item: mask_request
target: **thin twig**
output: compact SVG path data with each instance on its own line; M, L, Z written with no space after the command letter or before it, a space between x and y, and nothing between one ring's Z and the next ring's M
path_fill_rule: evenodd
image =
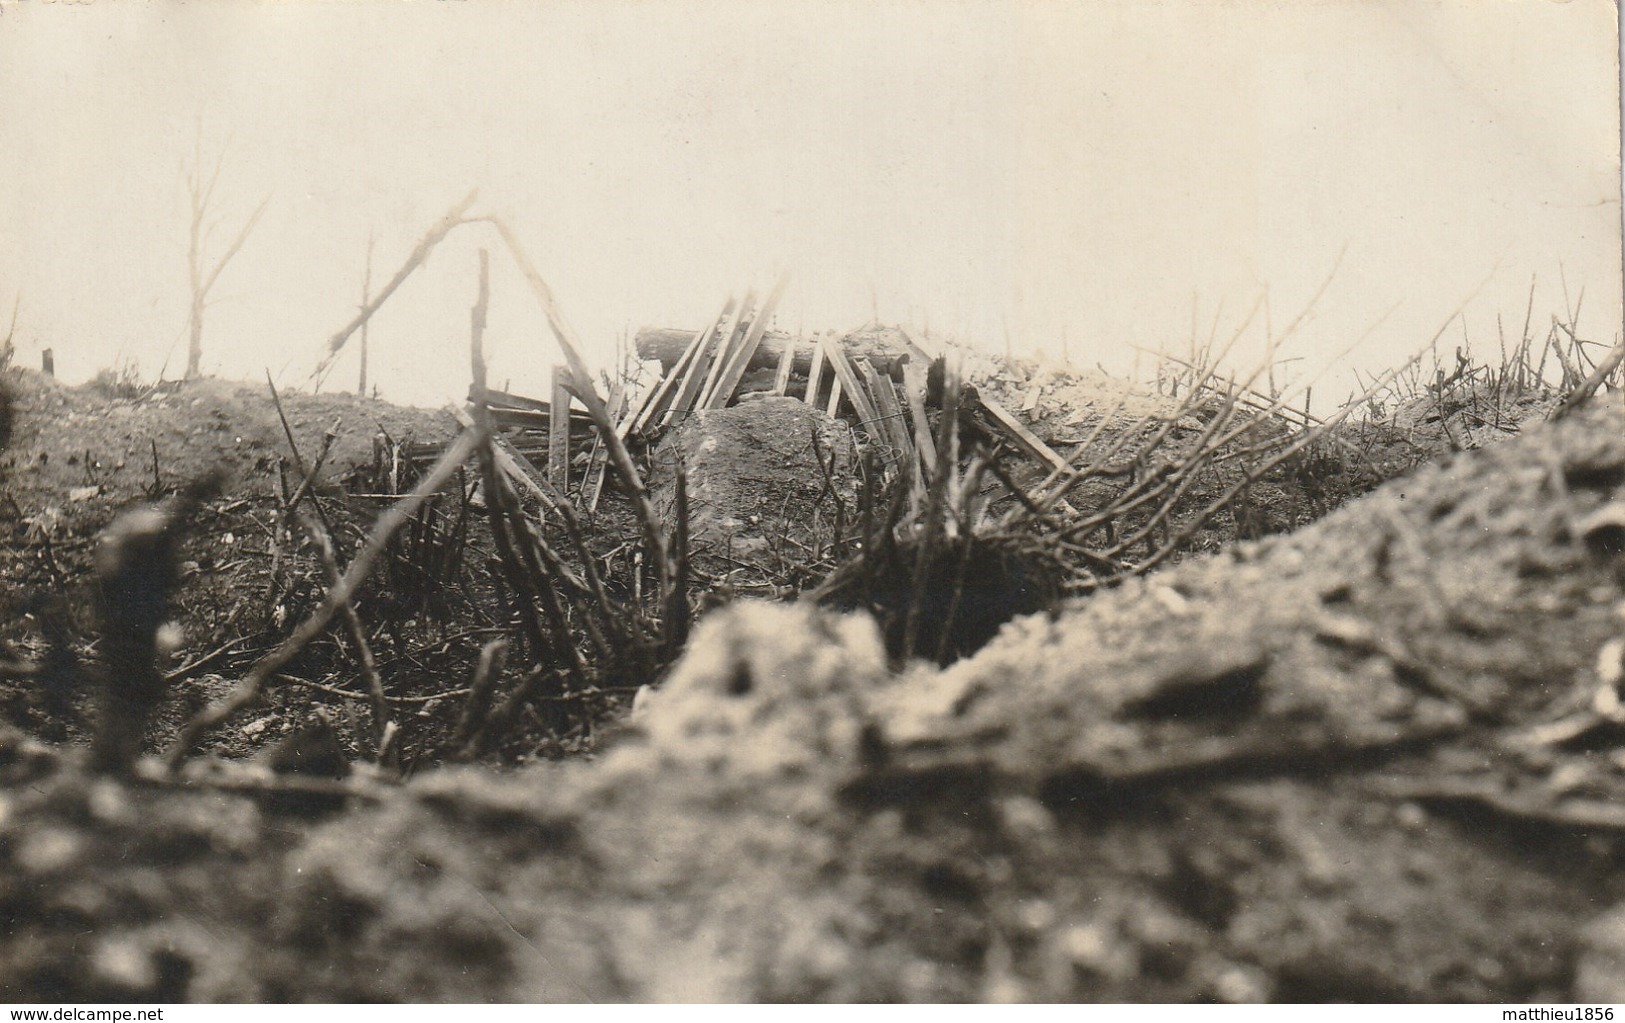
M345 598L339 606L360 660L363 676L368 685L373 719L375 750L381 755L384 748L384 738L390 723L390 714L380 673L363 625L351 601ZM327 574L329 586L336 586L341 578L330 535L313 519L306 517L303 523L316 546L322 564Z

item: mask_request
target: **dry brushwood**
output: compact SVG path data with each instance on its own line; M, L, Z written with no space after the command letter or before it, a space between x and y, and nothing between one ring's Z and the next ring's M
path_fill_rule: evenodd
M170 595L179 579L178 551L182 532L207 495L219 488L219 476L210 476L186 488L167 509L145 505L122 514L102 536L96 559L103 664L100 710L92 745L92 765L101 772L124 773L140 752L149 719L167 692L168 680L158 667L159 631L169 614Z
M320 634L368 576L395 533L405 525L426 499L448 483L484 439L478 429L461 433L408 495L379 515L365 543L352 560L337 584L330 587L321 605L284 641L254 664L229 696L203 710L187 722L164 756L170 767L179 767L207 733L256 701L265 683Z

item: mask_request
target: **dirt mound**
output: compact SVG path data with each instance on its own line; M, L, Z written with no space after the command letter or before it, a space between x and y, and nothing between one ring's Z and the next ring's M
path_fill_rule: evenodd
M797 607L742 605L706 619L667 687L601 759L499 776L473 770L439 771L397 788L362 776L344 784L296 780L263 767L195 762L178 779L94 780L67 757L11 734L0 747L0 996L25 999L868 1000L1593 1000L1618 997L1619 924L1604 911L1625 898L1618 660L1625 600L1625 551L1617 522L1625 488L1625 408L1609 400L1566 422L1395 483L1308 529L1124 585L1058 617L1019 620L982 653L947 670L888 676L874 626Z
M297 537L277 534L280 493L297 488L301 480L268 387L211 380L129 389L92 384L69 388L35 372L7 370L3 383L13 397L11 445L0 454L0 641L32 660L42 658L53 629L82 650L94 631L91 568L97 537L120 511L220 471L220 496L203 506L183 551L185 582L175 615L181 637L170 668L196 667L179 687L179 704L170 708L162 739L185 713L226 692L230 658L268 644L317 597L290 572ZM341 542L348 544L384 503L359 497L399 468L391 459L378 465L374 437L385 435L388 451L408 441L441 444L458 429L450 414L402 407L349 395L283 394L280 400L305 462L313 462L331 433L326 460L315 478ZM53 739L82 738L88 702L82 686L70 685L42 702L38 685L0 681L0 718ZM238 742L251 749L300 723L313 707L310 691L280 694L277 709Z
M747 592L776 584L797 589L797 567L807 568L821 561L845 522L855 521L854 450L849 427L794 398L761 395L729 408L699 411L669 431L652 454L651 478L657 507L666 521L675 521L675 482L679 466L687 473L690 545L694 564L711 577L730 581Z

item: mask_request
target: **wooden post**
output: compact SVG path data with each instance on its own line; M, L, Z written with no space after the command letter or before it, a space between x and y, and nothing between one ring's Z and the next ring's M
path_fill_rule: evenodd
M740 319L721 339L703 385L692 407L696 409L708 408L713 393L739 345L735 345L735 337L739 335L741 342L754 331L753 323L761 318L756 291L749 289L741 309Z
M595 512L600 498L607 470L608 446L606 438L596 433L582 487L582 497L589 513ZM617 381L611 389L606 407L617 423L616 431L619 435L626 426L631 414L623 412L626 398L624 383Z
M875 431L880 420L873 403L869 398L837 339L825 338L826 356L835 372L837 381L858 414L859 426L878 440L882 436Z
M670 406L661 418L661 425L668 425L686 415L691 411L712 366L725 356L730 340L746 310L746 304L753 299L754 295L747 295L745 302L735 309L724 325L713 337L708 345L703 346L685 372Z
M695 335L678 361L651 392L647 396L637 412L622 424L621 431L644 432L653 421L665 411L679 384L692 364L706 348L718 328L719 322L726 319L733 313L734 299L730 297L719 314L710 324Z
M562 366L554 366L552 373L552 393L550 407L548 481L561 492L567 493L569 482L569 422L570 392L568 386L570 377L568 369Z
M936 469L936 448L924 403L927 386L926 369L911 359L904 367L904 392L913 428L915 445L919 453L923 479Z
M45 376L50 377L54 377L54 353L52 348L44 348L41 353L42 361L42 371Z
M775 381L772 393L777 396L782 396L786 394L797 348L797 340L793 340L785 344L775 376Z
M733 397L761 340L764 331L788 283L788 274L778 280L773 290L757 310L750 329L734 352L730 356L710 393L703 401L701 407L712 409L724 408ZM793 342L785 347L793 354Z
M817 399L820 389L822 372L824 360L824 351L819 338L815 336L813 343L812 359L808 374L806 390L804 396L805 404L816 407Z
M840 377L832 375L830 395L825 413L832 418L838 415L843 396L843 391Z

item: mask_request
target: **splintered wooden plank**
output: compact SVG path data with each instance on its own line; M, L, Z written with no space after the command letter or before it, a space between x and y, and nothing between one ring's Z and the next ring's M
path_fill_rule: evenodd
M836 374L836 378L858 415L859 425L867 431L876 430L879 415L839 343L826 337L824 341L826 356Z
M813 342L812 359L808 374L807 385L804 397L805 405L816 406L818 395L820 391L822 372L825 359L823 347L819 338L815 337Z
M791 339L784 345L776 372L774 385L772 393L777 396L785 396L788 390L789 380L797 351L799 339Z
M517 425L545 427L550 420L551 402L505 392L488 389L485 391L487 407L497 425ZM579 424L591 423L591 419L585 412L571 409L572 420ZM474 401L476 397L475 390L471 385L468 396L468 401Z
M515 428L544 430L549 429L554 415L550 408L543 411L527 409L488 407L493 425L499 428ZM591 426L591 418L578 410L570 409L569 418L573 428L585 428Z
M990 398L978 396L977 402L987 413L994 426L1010 441L1015 448L1047 470L1071 471L1073 467L1061 456L1034 434L996 401ZM911 350L911 356L917 353L921 359L928 362L940 353L937 345L925 338L917 338L902 330L903 337ZM1076 509L1064 500L1055 505L1058 510L1070 515L1076 515Z
M504 438L494 435L491 439L493 460L497 468L518 487L530 491L547 511L557 507L563 499L562 495L550 485L533 464ZM457 409L454 413L455 418L466 429L472 429L475 425L472 417L465 409Z
M750 289L741 308L740 317L732 329L722 337L705 379L692 408L697 409L706 408L724 370L755 319L760 319L756 312L757 300L756 291Z
M890 377L876 370L865 361L858 361L857 365L876 406L880 419L880 431L894 452L894 462L898 471L909 475L910 487L910 500L916 504L924 497L924 484L922 474L915 470L917 455Z
M678 361L645 398L635 415L626 420L624 425L629 432L644 432L669 406L684 375L703 350L709 345L717 330L719 322L729 317L734 310L734 299L730 296L719 314L704 328L694 336Z
M936 460L935 442L925 408L925 395L927 387L927 370L912 359L904 367L904 396L907 403L916 447L925 479L935 470Z
M989 397L978 396L978 401L999 429L1014 445L1031 459L1047 469L1071 470L1071 465L997 402Z
M750 330L736 350L730 357L714 388L702 407L713 409L724 408L733 397L755 353L772 315L788 284L788 275L782 275L756 314ZM793 346L787 346L787 350L793 351Z
M682 380L669 406L660 419L661 425L668 425L676 419L691 412L708 375L709 371L727 345L745 311L745 303L740 303L727 318L726 323L713 334L709 342L702 347L691 364L684 373Z
M831 417L837 416L844 396L840 377L832 377L830 393L825 414Z
M587 472L583 482L582 495L589 513L595 511L602 491L607 468L608 448L603 437L596 434L589 458ZM624 383L618 381L612 386L606 406L613 420L619 424L623 421L626 395ZM622 428L618 424L617 433Z
M568 414L570 399L569 383L570 377L568 369L562 366L554 366L552 374L551 421L549 431L548 481L562 492L568 492L569 476L569 419Z

